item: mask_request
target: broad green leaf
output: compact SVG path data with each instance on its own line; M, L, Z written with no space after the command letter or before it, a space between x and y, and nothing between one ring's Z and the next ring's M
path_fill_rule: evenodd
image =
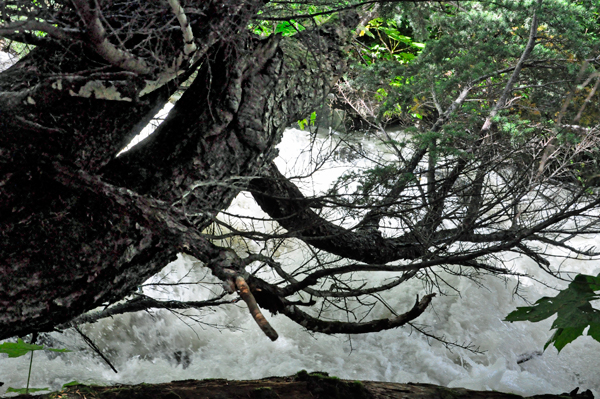
M505 320L510 322L519 321L525 321L538 322L550 317L555 314L557 310L551 298L543 297L536 302L534 306L530 307L519 307L508 315Z
M397 29L393 28L388 28L383 27L379 28L379 30L385 33L388 37L392 39L403 43L409 44L413 41L412 40L411 38L400 34Z
M556 314L557 316L551 327L556 330L553 336L546 344L544 349L553 343L559 352L566 345L582 335L584 330L589 326L588 335L600 342L600 311L593 308L590 302L600 298L596 292L600 286L600 275L596 277L581 274L576 276L566 289L559 292L555 298L545 297L538 300L532 307L519 307L508 315L505 320L510 322L521 321L539 322Z
M552 337L544 346L544 351L552 342L559 352L569 343L573 341L580 336L581 336L586 326L580 326L578 327L572 327L562 328L558 328Z
M596 291L600 291L600 275L595 277L593 276L586 276L586 279L589 285L591 290Z
M589 331L588 329L587 335L591 336L591 337L599 342L600 342L600 324L596 323L591 323L590 326Z
M24 342L21 338L18 338L17 343L6 342L0 345L0 353L5 353L9 355L9 358L19 357L24 355L31 351L42 350L47 350L55 352L71 352L70 350L64 349L46 348L42 345L29 344Z
M28 344L24 342L20 337L17 342L18 343L6 342L0 345L0 353L5 353L9 355L9 358L13 358L22 356L26 354L31 351L40 350L44 349L42 345Z

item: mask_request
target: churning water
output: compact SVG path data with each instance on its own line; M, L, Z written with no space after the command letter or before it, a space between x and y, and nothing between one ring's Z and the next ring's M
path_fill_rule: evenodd
M484 352L475 353L459 348L449 348L414 331L409 327L358 336L311 334L282 315L267 316L281 337L272 343L257 327L242 303L228 305L212 311L196 312L197 322L181 314L158 311L117 316L83 327L83 331L94 340L120 372L115 373L90 351L76 332L52 333L53 345L70 348L73 352L62 354L35 352L30 386L57 389L63 384L73 380L86 383L155 383L175 380L212 378L251 379L276 375L290 375L302 369L310 371L326 371L341 378L401 382L421 382L483 390L497 390L526 395L569 392L576 387L592 390L596 396L600 395L600 343L582 336L559 353L552 347L542 353L543 345L550 337L551 319L538 323L510 323L502 321L507 314L525 302L512 294L516 281L488 277L476 282L445 274L445 279L458 290L434 297L433 304L417 321L429 327L429 332L455 342L470 344ZM310 140L305 132L289 129L280 147L281 155L278 161L281 170L300 167L310 158L310 154L299 155L299 149L307 146ZM211 280L207 271L190 257L181 256L152 281ZM144 287L145 292L157 297L196 300L208 298L221 290L219 285L206 285ZM6 384L0 389L25 387L29 357L9 359L0 354L0 380ZM412 306L417 295L424 292L421 282L415 281L383 297L391 307L402 313ZM316 176L314 182L303 186L305 190L322 190L322 185L340 175L348 165L338 160ZM241 193L228 212L246 215L264 216L249 196ZM544 295L555 296L557 291L531 283L522 287L522 293L532 302ZM561 267L588 274L600 273L597 262L570 260ZM554 284L528 260L513 259L515 267ZM304 254L291 245L280 254L290 266L301 261ZM390 313L383 308L372 317L389 317ZM596 242L581 239L578 244L589 246ZM385 275L373 274L371 279L383 281Z

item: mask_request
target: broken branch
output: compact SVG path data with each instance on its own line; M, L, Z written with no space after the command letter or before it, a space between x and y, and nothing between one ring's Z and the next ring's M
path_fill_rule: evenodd
M274 342L278 337L277 332L273 329L260 310L256 301L253 295L250 290L248 285L243 277L238 276L235 281L236 287L238 288L240 296L248 306L249 311L256 322L263 332Z

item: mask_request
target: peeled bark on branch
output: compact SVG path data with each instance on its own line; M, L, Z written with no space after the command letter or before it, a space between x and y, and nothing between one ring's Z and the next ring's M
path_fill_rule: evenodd
M278 336L277 332L273 328L266 319L260 310L252 293L246 282L243 277L239 276L235 280L235 284L241 297L247 305L250 312L253 318L264 333L273 341L277 340Z

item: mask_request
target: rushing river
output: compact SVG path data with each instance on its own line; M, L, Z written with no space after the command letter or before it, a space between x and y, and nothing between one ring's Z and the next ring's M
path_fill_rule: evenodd
M469 344L483 352L475 353L459 348L449 348L414 331L409 327L358 336L311 334L282 315L267 316L281 337L272 343L257 327L242 303L198 313L196 322L180 315L163 311L123 315L83 327L83 331L92 338L118 369L117 375L100 359L88 349L77 333L52 334L53 343L74 350L64 354L35 352L30 386L57 389L63 384L73 380L86 383L112 384L117 383L155 383L175 380L213 378L250 379L276 375L290 375L302 369L310 371L326 371L341 378L403 382L421 382L483 390L498 390L526 395L569 392L575 388L591 389L596 397L600 397L600 344L588 337L581 337L558 353L552 346L542 353L543 346L550 336L551 319L538 323L510 323L502 321L507 314L525 302L512 294L516 281L487 277L477 283L446 274L445 279L461 293L450 291L433 299L433 305L417 322L429 326L429 332L455 342ZM282 171L305 167L311 154L298 152L309 145L309 135L298 130L289 129L280 147L279 167ZM206 279L207 271L190 257L181 256L152 281L195 281ZM221 287L210 285L186 285L181 287L161 286L153 289L145 288L145 292L161 298L200 300L209 297ZM11 359L0 354L0 381L4 382L0 395L9 386L19 388L26 385L29 356ZM384 298L390 306L403 312L413 304L417 294L423 293L422 282L416 281ZM323 185L340 175L349 164L338 160L316 175L313 182L302 187L307 190L321 190ZM244 215L263 215L248 195L241 194L230 207L229 212ZM553 296L557 293L544 286L526 281L520 292L532 301L546 295ZM597 262L570 260L561 267L596 275L600 270ZM516 268L550 282L529 260L513 259ZM302 262L303 253L292 246L282 249L287 263ZM581 239L579 245L598 244ZM383 310L373 316L390 316ZM375 274L374 279L385 278Z

